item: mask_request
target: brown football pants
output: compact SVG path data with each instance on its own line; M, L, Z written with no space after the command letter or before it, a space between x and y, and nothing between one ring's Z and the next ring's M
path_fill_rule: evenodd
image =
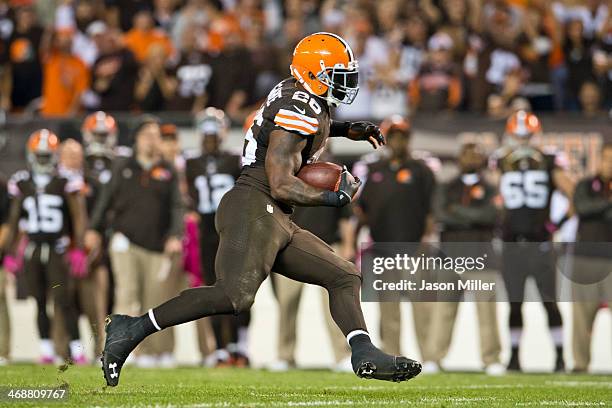
M220 238L215 267L217 278L215 285L189 289L154 310L157 322L163 328L215 314L236 313L250 309L260 286L272 270L291 279L325 287L328 292L332 317L345 335L354 330L366 328L360 304L361 275L354 265L335 254L331 247L311 233L298 227L267 194L250 187L236 186L223 197L216 216L216 225Z
M279 310L279 320L278 359L292 363L295 363L295 354L297 335L297 316L303 288L304 284L287 278L281 275L276 274L272 275L274 287L274 291L278 302ZM329 335L336 364L350 355L350 350L344 337L335 324L329 312L329 300L325 293L321 292L326 327Z

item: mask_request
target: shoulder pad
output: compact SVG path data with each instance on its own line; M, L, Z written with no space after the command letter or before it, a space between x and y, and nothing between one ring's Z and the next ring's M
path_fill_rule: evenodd
M30 175L29 171L25 170L20 170L13 174L10 178L7 184L7 190L11 196L16 197L20 195L21 191L19 187L19 183L29 179Z

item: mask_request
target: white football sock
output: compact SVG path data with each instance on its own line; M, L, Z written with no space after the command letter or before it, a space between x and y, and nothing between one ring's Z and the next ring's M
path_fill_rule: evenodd
M69 346L72 359L73 358L78 358L82 356L83 354L83 346L81 341L79 340L73 340L69 342Z
M49 339L41 339L40 342L40 351L42 356L45 357L54 357L55 355L54 347L53 342Z
M149 309L148 314L149 318L151 321L154 327L159 331L161 331L162 330L160 326L158 324L156 320L152 309Z
M353 330L346 336L347 342L349 345L350 347L350 340L354 337L358 335L363 334L369 337L369 333L363 330Z

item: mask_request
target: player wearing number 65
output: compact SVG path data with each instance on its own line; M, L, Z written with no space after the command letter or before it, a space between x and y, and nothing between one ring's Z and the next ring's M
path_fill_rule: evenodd
M377 126L368 122L337 122L330 119L330 106L352 103L358 92L358 65L351 49L344 39L329 33L316 33L303 38L295 48L290 71L292 75L275 86L256 114L252 126L246 131L242 162L242 172L234 187L223 196L218 208L215 222L220 241L216 259L216 282L214 286L201 286L183 291L180 295L138 317L112 314L106 327L107 338L102 360L105 379L110 386L118 385L121 368L130 352L147 336L159 330L207 316L223 314L236 314L249 310L260 286L272 270L292 279L325 287L329 294L331 314L352 348L352 366L357 376L402 382L420 373L421 364L404 357L385 354L371 343L360 305L361 276L355 265L338 256L329 246L311 233L298 227L290 218L294 205L340 207L350 203L360 185L346 170L340 174L336 187L332 191L310 185L296 176L302 167L315 160L330 136L369 141L375 148L385 143Z
M511 243L504 246L502 271L511 307L509 323L510 327L512 352L508 370L520 371L519 356L519 346L523 324L521 311L526 278L531 275L535 278L542 300L548 315L548 320L557 353L555 367L555 371L564 371L561 325L562 321L556 302L555 258L551 245L545 244L550 241L555 227L550 220L550 206L553 190L559 190L571 200L574 188L574 183L566 172L559 167L558 158L533 145L532 136L539 134L542 130L539 119L533 114L525 111L518 111L509 118L506 125L506 145L497 152L495 157L500 179L500 194L503 201L504 213L502 224L502 231L504 242Z
M85 199L81 192L84 184L81 176L75 175L68 178L59 175L57 167L59 143L59 137L45 128L35 132L30 136L26 146L28 170L19 171L12 176L8 185L8 192L13 197L8 220L9 232L5 247L7 254L4 261L8 271L15 273L24 267L29 294L35 298L37 305L37 322L40 339L41 363L49 364L54 362L55 354L51 338L51 322L47 314L47 295L52 294L57 311L62 314L66 332L70 340L71 358L77 363L84 363L85 359L79 337L78 322L78 315L69 284L70 274L81 275L85 269L83 243L86 219ZM28 243L25 249L20 244L20 223L24 228Z

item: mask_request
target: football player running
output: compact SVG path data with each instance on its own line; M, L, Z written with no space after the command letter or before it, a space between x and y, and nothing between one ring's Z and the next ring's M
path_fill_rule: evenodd
M303 38L295 48L290 69L292 75L274 87L246 133L242 161L242 172L234 187L225 194L219 205L215 222L220 241L216 261L216 285L187 289L178 296L138 317L109 315L106 328L107 338L102 360L104 375L108 385L117 386L124 361L133 349L147 336L159 330L211 315L239 313L250 309L259 287L272 270L294 280L323 286L329 293L331 315L351 345L353 370L360 377L403 382L415 376L421 371L421 364L405 357L386 355L371 343L360 305L361 276L355 265L343 259L319 238L295 225L290 219L293 205L312 206L343 206L351 202L361 183L345 170L342 174L338 191L328 191L308 185L295 176L301 167L316 159L330 136L369 141L375 148L385 143L377 126L368 122L337 122L330 119L330 106L353 103L358 91L358 65L348 44L336 34L316 33Z
M509 244L504 245L502 272L510 304L510 316L509 320L512 351L507 370L520 371L519 354L519 345L523 327L522 308L526 280L529 275L534 277L548 316L548 322L556 349L555 371L564 371L562 332L562 319L556 303L556 261L551 242L552 238L550 215L551 196L555 189L559 190L571 200L574 184L571 178L556 163L556 156L548 154L531 144L532 136L541 133L541 125L539 119L533 114L522 110L515 113L508 119L506 127L507 144L498 151L495 158L500 180L500 193L503 200L504 214L502 224L502 235L504 242Z
M78 314L71 291L70 276L81 277L86 274L86 257L83 247L83 236L87 220L84 201L81 193L83 182L81 177L73 176L68 179L58 174L57 163L59 140L55 134L45 128L32 133L27 143L27 158L30 169L19 171L12 176L8 185L9 193L13 197L8 222L7 253L14 255L18 240L20 219L24 218L25 232L29 242L25 251L24 270L29 292L37 302L37 317L38 329L41 340L41 362L47 364L53 363L55 352L50 338L51 330L51 322L46 312L48 295L52 295L57 309L61 312L70 343L70 351L73 362L80 364L87 363L79 337Z

